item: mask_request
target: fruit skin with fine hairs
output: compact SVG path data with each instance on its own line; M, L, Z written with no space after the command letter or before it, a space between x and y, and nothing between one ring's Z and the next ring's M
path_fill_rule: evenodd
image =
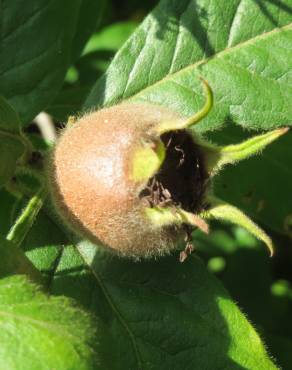
M179 115L162 107L148 104L121 104L86 115L64 130L51 156L50 163L49 178L52 197L56 210L63 220L77 233L95 243L100 243L124 255L135 257L146 257L165 254L174 248L178 239L184 234L177 225L156 226L145 217L144 208L148 206L148 202L141 197L141 193L147 184L148 178L136 180L133 176L133 159L138 150L146 146L154 149L159 143L159 136L152 133L153 129L162 121L175 120L179 119Z
M235 163L257 153L289 130L284 127L252 137L244 142L221 147L207 142L190 132L189 128L204 118L212 108L213 100L213 93L207 81L202 80L206 95L205 105L196 114L189 118L181 117L176 113L159 105L140 103L124 103L84 115L74 123L69 123L60 136L50 156L48 163L48 181L52 200L56 210L66 224L78 235L121 255L137 259L160 256L168 253L177 247L179 241L184 240L186 246L180 257L183 262L192 250L191 233L197 227L207 234L209 229L207 220L214 219L230 222L245 228L251 233L266 244L272 256L274 247L268 235L239 209L217 198L212 191L212 178L220 172L226 165Z

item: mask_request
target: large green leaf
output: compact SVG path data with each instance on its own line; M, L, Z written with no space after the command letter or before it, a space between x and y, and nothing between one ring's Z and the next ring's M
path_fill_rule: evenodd
M85 242L78 245L78 250L90 269L84 267L84 263L73 247L66 247L56 273L52 289L53 293L70 295L79 300L93 311L104 323L106 329L100 339L101 369L188 369L220 369L277 369L268 358L262 343L252 327L230 298L219 282L209 274L198 258L190 258L183 265L179 261L177 255L155 261L135 263L131 261L114 257Z
M177 255L154 262L136 263L110 256L90 244L85 244L78 247L84 261L74 247L65 247L63 253L58 255L53 269L47 271L52 277L51 293L62 294L73 297L98 316L103 325L103 330L99 335L99 350L100 368L113 369L137 369L137 361L142 361L142 368L179 369L183 366L192 369L195 364L203 368L219 368L223 366L228 369L254 368L275 369L267 358L262 345L254 330L231 300L220 284L210 275L198 259L190 259L180 265ZM44 267L46 259L49 267L55 250L61 251L67 240L58 241L58 231L44 214L39 222L33 228L25 241L26 249L32 248L28 255L36 262L39 258L40 267ZM52 254L42 253L42 246L51 244ZM254 348L247 352L246 348Z
M95 349L98 345L95 336L97 323L86 314L74 306L69 299L61 297L49 297L42 293L37 286L32 284L23 276L17 275L0 279L0 368L7 370L47 370L51 369L74 370L83 370L96 369L98 365Z
M102 19L106 2L106 0L82 0L82 4L79 11L79 17L73 43L72 54L72 60L74 61L81 53L88 39L98 26Z
M54 0L50 1L42 0L31 0L28 7L27 1L23 0L11 1L3 0L1 4L1 18L2 24L0 40L1 45L0 58L0 91L9 101L19 113L23 123L27 123L55 97L62 85L66 70L71 60L71 55L76 56L81 50L99 15L97 7L99 3L87 0ZM87 14L89 4L91 12L89 19L85 19Z
M215 94L215 105L213 111L198 127L201 131L221 126L226 120L232 118L236 123L249 128L265 129L290 123L292 110L289 101L292 95L291 81L292 53L292 0L279 3L248 0L232 0L227 3L206 0L196 1L192 0L176 1L163 0L145 20L116 56L105 75L98 81L87 100L86 107L108 105L130 97L142 102L146 101L167 106L186 116L193 114L202 102L202 91L199 85L198 76L203 76L210 82Z

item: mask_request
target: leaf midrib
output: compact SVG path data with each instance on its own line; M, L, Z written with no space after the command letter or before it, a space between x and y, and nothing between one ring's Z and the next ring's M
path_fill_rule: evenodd
M87 263L83 257L83 256L79 251L77 247L76 248L79 254L84 261L85 265L89 267L89 268L96 280L102 291L102 292L106 299L110 307L116 316L118 320L124 328L129 336L132 343L132 344L137 362L138 368L137 366L137 370L142 370L142 357L138 348L138 346L134 334L121 314L114 303L111 297L102 281L102 279L96 271Z
M181 74L189 70L196 68L201 65L205 64L211 60L217 58L221 58L221 57L234 51L235 50L247 45L252 44L261 39L264 39L276 33L281 33L286 31L292 29L292 23L281 27L277 27L272 30L268 32L263 33L252 38L242 42L236 45L231 47L227 47L226 49L222 50L215 54L207 58L203 59L183 68L178 71L171 74L168 74L160 80L155 82L151 85L147 86L138 92L124 100L130 100L136 98L145 93L145 91L150 90L161 84L165 82L170 78Z
M74 241L70 236L66 229L61 229L70 241L84 262L85 266L87 266L95 278L98 285L100 287L103 294L110 307L117 319L125 330L129 337L134 351L137 364L137 370L143 370L142 366L143 362L141 354L138 347L137 340L136 341L137 336L133 332L122 315L111 297L111 296L104 284L101 277L98 273L86 260L80 252ZM49 212L47 212L46 208L43 208L46 214L55 225L60 229L60 225L55 221ZM204 324L207 321L200 315L192 311L193 313L203 321ZM216 329L215 332L221 337L225 335L221 331ZM207 323L207 327L213 329L214 331L214 327L210 326ZM168 295L174 298L178 298L174 295L170 294ZM180 301L183 305L185 304ZM237 309L239 308L235 305ZM162 293L161 291L158 293Z
M111 309L115 315L117 319L123 327L127 333L129 337L133 347L138 367L137 366L137 370L143 370L142 364L143 362L141 354L138 348L136 337L137 337L132 331L128 325L126 321L113 301L103 282L101 277L95 269L89 264L87 262L83 256L80 252L74 241L71 239L69 234L64 230L60 230L65 233L67 237L72 243L80 256L84 262L85 266L88 267L95 278L102 291L103 294ZM60 228L60 225L57 223L55 221L48 212L44 209L45 213L56 226L56 227ZM204 324L207 321L200 315L192 311L191 312L201 319ZM223 333L216 329L215 331L221 338ZM178 298L176 295L164 293L173 298ZM214 331L214 327L210 326L207 323L207 327L213 329ZM161 295L162 291L157 290ZM180 301L181 304L185 305L184 303Z

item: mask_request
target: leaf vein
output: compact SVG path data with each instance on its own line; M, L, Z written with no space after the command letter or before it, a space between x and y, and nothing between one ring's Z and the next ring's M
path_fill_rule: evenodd
M137 362L137 370L142 370L142 359L135 336L125 320L122 315L117 308L112 299L104 284L103 283L101 276L99 275L95 269L90 266L89 266L91 271L95 277L110 307L116 316L118 320L129 336L132 343L132 344ZM83 256L81 252L80 254L83 259ZM86 261L84 262L88 265ZM78 251L78 246L77 249Z
M16 27L8 33L4 35L1 42L3 43L10 39L14 34L20 32L24 27L26 25L32 21L34 19L45 11L55 0L50 0L42 7L37 9L32 13L30 14L28 18L27 18L21 23L20 24L18 23Z
M257 41L267 37L275 33L279 33L285 31L291 30L292 24L284 26L280 28L272 29L274 30L259 35L253 38L231 47L221 51L214 55L206 59L201 60L182 69L172 74L172 77L181 75L185 72L193 69L201 65L206 64L211 60L218 58L222 58L225 55L227 55L237 49L243 46L243 45L247 45L252 44ZM136 98L144 94L146 90L151 90L156 86L160 85L164 83L170 78L167 74L165 77L140 91L132 95L128 99Z

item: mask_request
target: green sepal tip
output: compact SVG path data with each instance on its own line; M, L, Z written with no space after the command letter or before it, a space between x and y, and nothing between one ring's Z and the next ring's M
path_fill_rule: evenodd
M223 147L212 145L208 143L200 142L200 147L203 152L205 152L205 158L207 170L211 176L219 172L225 165L229 164L233 164L250 157L261 152L265 147L286 133L290 128L285 127L278 129L259 135L255 136L242 142L243 143L228 145Z
M155 134L161 135L165 133L170 131L181 130L186 129L191 127L200 121L209 113L212 108L213 104L213 93L211 88L208 82L204 79L200 77L204 88L205 94L205 103L201 110L188 119L180 119L172 121L162 121L155 129Z
M274 252L273 244L271 239L264 231L239 209L235 207L216 198L212 197L213 198L209 198L211 204L211 208L199 214L202 218L207 220L212 219L225 221L241 226L253 235L258 239L264 242L268 248L270 252L270 256L273 256Z

